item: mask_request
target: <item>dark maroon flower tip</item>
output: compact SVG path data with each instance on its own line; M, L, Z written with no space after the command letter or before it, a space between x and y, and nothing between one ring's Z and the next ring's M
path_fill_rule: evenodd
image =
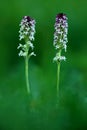
M56 16L59 18L63 18L63 13L61 13Z
M23 19L27 19L27 22L30 22L32 19L31 20L30 16L24 16Z
M26 22L27 22L30 27L31 25L31 21L33 21L33 19L29 16L24 16L22 20L22 21L25 26Z
M26 16L27 22L30 22L32 19L28 16Z
M66 14L62 13L58 13L60 14L57 14L56 18L58 19L62 19L66 20L67 19Z

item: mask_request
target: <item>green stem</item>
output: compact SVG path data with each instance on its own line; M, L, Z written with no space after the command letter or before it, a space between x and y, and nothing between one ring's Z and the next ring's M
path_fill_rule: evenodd
M60 60L57 65L57 95L59 92L59 86L60 74Z
M28 69L29 69L28 66L28 56L26 56L25 59L25 70L26 82L27 90L29 94L30 92L29 80Z
M58 61L57 66L57 95L59 92L59 86L60 74L60 61ZM58 54L60 57L61 55L61 49Z

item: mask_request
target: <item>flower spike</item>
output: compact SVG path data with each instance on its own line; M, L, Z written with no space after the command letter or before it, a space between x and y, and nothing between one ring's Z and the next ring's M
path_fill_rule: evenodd
M68 24L67 19L68 19L65 14L61 13L56 16L56 21L54 27L55 27L54 38L53 44L55 48L58 52L54 58L54 61L59 61L67 59L64 57L66 56L63 56L59 55L59 50L60 52L63 48L64 49L66 53L67 46L66 44L68 41L67 37L68 31Z
M19 35L19 39L20 41L23 40L25 41L25 44L21 45L23 44L19 44L18 49L20 49L19 56L24 56L24 58L27 54L28 55L30 47L33 51L34 46L32 42L33 40L34 42L35 29L35 25L36 23L34 19L32 19L28 16L24 16L22 20L21 21L20 25L18 26L20 26Z
M59 14L57 14L55 23L54 28L55 26L54 39L53 44L57 52L55 57L54 57L53 61L56 61L57 63L57 94L59 91L59 81L60 67L60 61L64 60L65 62L66 58L65 56L61 56L61 53L63 49L64 49L66 53L68 38L67 39L68 29L68 22L67 21L68 19L66 15L62 13Z

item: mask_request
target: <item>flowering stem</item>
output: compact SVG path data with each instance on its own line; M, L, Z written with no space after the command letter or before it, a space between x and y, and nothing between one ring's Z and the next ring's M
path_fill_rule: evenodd
M63 59L65 62L66 58L65 56L61 56L61 51L64 49L66 53L67 45L66 43L68 42L67 36L68 32L68 20L67 22L68 19L66 15L67 14L62 13L58 13L60 14L57 14L56 19L54 26L55 27L54 38L53 44L55 48L57 51L56 55L53 60L57 62L57 95L59 95L59 87L60 73L60 63Z
M25 59L25 72L26 80L27 92L30 93L30 89L29 80L28 69L29 69L28 66L28 56L26 56Z
M34 36L36 31L35 30L35 25L36 23L34 19L33 19L29 16L24 16L21 21L20 26L19 34L19 38L20 42L22 40L24 40L25 43L23 44L19 43L19 46L16 48L21 50L20 51L18 55L24 57L25 59L25 70L26 84L28 93L30 93L29 76L28 78L28 61L31 56L36 56L33 51L32 51L34 47L32 41L34 41Z

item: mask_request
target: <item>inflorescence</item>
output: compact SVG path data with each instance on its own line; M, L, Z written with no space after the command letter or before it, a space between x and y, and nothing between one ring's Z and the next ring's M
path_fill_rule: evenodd
M67 37L68 31L68 24L67 19L68 19L65 14L61 13L56 16L56 21L54 26L55 28L54 36L54 40L53 44L55 48L57 51L56 55L53 60L54 61L59 61L64 60L65 62L66 58L65 56L61 56L61 52L63 48L64 49L66 53L67 45L66 44L68 41Z
M19 35L19 39L20 41L23 40L26 42L23 44L20 43L18 47L16 48L19 49L20 49L19 56L27 57L26 56L28 55L30 58L33 54L35 56L34 52L31 52L30 54L29 50L31 47L32 51L34 49L34 45L33 45L32 41L34 41L35 29L35 25L36 23L34 19L32 19L28 16L24 16L22 20L21 21L20 25L18 26L20 26Z

